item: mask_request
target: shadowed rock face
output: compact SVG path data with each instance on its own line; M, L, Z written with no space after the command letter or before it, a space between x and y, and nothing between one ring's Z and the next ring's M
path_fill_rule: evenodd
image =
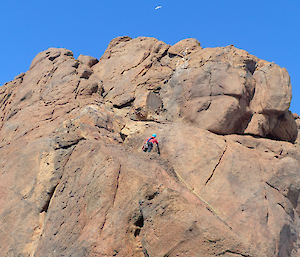
M80 55L77 61L70 50L50 48L35 57L28 71L0 88L0 250L1 256L246 256L299 256L299 227L300 161L298 129L299 117L288 110L291 99L291 86L287 71L273 63L268 63L232 46L204 50L196 39L185 39L172 46L152 38L137 38L122 37L112 40L101 59ZM152 153L143 153L141 148L146 138L153 133L157 134L160 146L160 156L155 146Z

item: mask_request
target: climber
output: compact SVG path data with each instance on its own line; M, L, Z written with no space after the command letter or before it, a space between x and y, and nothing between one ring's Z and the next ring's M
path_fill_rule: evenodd
M152 152L151 151L153 147L153 143L156 143L157 144L158 154L160 154L160 151L158 142L156 138L156 134L154 134L146 140L144 144L142 149L143 149L144 152L147 152L148 149L148 152Z

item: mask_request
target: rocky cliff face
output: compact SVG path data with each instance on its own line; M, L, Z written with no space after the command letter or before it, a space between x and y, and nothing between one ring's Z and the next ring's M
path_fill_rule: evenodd
M185 39L172 46L152 38L137 38L121 37L112 40L100 60L82 55L76 60L70 50L49 48L35 57L28 71L0 88L0 177L0 256L163 256L300 256L299 243L300 154L297 136L300 118L288 110L291 99L291 85L287 71L273 63L269 63L232 46L202 49L196 39ZM160 143L160 156L155 148L150 154L141 151L144 140L155 132Z

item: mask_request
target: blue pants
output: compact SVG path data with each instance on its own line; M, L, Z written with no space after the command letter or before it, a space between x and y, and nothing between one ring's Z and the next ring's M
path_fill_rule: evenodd
M151 151L153 147L153 143L152 142L148 142L148 152L152 152Z

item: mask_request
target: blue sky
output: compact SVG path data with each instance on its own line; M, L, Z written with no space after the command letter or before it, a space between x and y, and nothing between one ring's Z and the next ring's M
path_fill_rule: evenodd
M54 0L50 1L32 0L11 0L1 1L0 16L0 57L0 86L11 80L20 73L27 71L33 58L40 52L50 47L62 47L72 50L76 59L80 53L100 58L110 41L117 36L127 35L131 37L145 36L154 37L171 45L185 38L191 37L198 39L203 47L226 46L232 44L262 59L273 61L280 66L287 68L291 78L293 97L290 110L300 114L300 73L298 68L300 56L299 46L300 40L300 1L258 0L251 1L239 0L187 0L183 1L157 0L131 0L127 1L111 0L86 0L78 1ZM154 10L157 5L161 5L162 9Z

